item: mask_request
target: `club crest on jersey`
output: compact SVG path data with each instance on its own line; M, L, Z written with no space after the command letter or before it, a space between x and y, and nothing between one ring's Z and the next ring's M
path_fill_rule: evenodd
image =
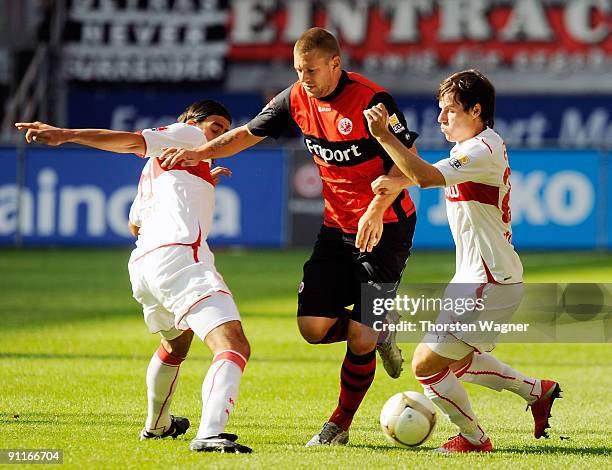
M452 168L458 169L467 164L470 160L468 156L466 155L460 155L459 157L455 157L451 159L450 159L449 163Z
M389 117L389 124L392 128L393 132L397 134L406 130L405 128L399 120L398 116L395 113L390 116Z
M350 134L353 129L353 125L352 121L348 118L342 118L338 123L338 127L337 125L338 130L342 135L346 135Z

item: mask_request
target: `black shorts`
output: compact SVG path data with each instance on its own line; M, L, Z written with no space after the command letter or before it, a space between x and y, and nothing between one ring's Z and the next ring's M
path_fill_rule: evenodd
M416 213L403 222L385 223L381 240L371 253L361 252L355 247L356 234L347 234L336 228L322 226L310 258L304 265L302 282L299 287L297 316L311 316L336 318L349 314L351 319L370 326L374 323L371 313L361 311L363 287L371 287L375 289L381 284L392 285L392 290L386 289L385 296L394 295L400 280L412 247L412 240L416 223ZM354 309L349 313L345 308L352 305Z

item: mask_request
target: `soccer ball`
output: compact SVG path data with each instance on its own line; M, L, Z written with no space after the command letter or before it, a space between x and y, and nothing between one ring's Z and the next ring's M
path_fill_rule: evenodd
M392 443L401 447L416 447L426 441L435 427L436 419L435 409L431 401L419 392L407 391L393 395L383 406L380 416L380 425L386 439Z

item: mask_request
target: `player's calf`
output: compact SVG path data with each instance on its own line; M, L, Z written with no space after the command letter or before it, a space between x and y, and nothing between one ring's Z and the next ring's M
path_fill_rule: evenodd
M199 300L185 317L185 321L198 337L206 343L214 355L203 382L202 387L202 410L200 423L193 446L198 446L197 442L214 438L224 434L228 420L237 402L238 390L242 375L250 355L250 346L242 328L238 311L232 296L224 292L215 292ZM197 448L192 450L206 450Z
M162 342L150 360L147 370L146 376L148 411L145 426L141 434L141 439L153 436L166 436L176 426L170 412L173 396L178 384L181 363L183 362L189 349L193 333L188 331L182 333L173 329L162 333ZM187 427L189 426L188 421L184 418L179 419L187 421Z

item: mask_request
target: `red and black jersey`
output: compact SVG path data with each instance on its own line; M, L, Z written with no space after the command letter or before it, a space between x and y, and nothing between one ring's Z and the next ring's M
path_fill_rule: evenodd
M359 74L343 71L338 85L332 93L324 98L309 97L298 81L280 93L252 120L247 125L252 135L278 138L293 120L303 132L305 144L318 167L323 184L323 194L325 205L324 222L326 226L339 228L348 233L356 233L359 220L374 197L370 184L378 177L387 173L394 163L375 138L370 134L363 111L379 103L383 103L389 112L391 130L409 149L418 135L408 130L405 119L392 98L384 89ZM384 223L403 221L416 210L408 192L404 190L384 214Z

